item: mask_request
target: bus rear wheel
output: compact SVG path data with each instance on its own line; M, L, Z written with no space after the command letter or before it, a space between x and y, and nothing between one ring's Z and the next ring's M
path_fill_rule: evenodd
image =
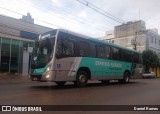
M129 83L130 79L130 75L129 72L125 72L123 78L124 79L119 80L120 83L125 84Z
M81 70L79 71L78 72L76 78L75 85L78 87L86 87L87 85L88 79L88 75L85 71Z
M62 86L67 82L63 81L56 81L55 83L60 86Z

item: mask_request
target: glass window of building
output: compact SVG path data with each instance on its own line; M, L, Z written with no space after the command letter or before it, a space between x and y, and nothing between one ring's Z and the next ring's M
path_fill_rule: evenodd
M153 37L151 37L151 43L153 43Z
M0 71L3 72L9 72L10 68L10 50L11 46L10 48L10 42L11 40L6 38L2 38L1 42L2 40L1 45L1 60Z
M34 47L34 42L30 42L28 43L29 45L27 46L31 47Z
M23 52L24 48L23 47L23 41L16 40L7 38L0 38L0 56L1 54L0 59L0 72L6 72L15 73L19 72L17 73L22 73L22 68Z
M28 48L28 42L23 42L24 51L25 50L29 49Z
M19 41L17 40L12 40L11 43L11 59L10 68L10 72L18 72L18 67L19 63L18 65L19 61L18 62L19 58Z

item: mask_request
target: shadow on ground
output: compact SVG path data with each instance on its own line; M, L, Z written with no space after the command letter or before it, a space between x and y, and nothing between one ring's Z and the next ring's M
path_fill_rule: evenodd
M88 82L87 87L81 88L76 87L73 83L68 83L63 86L61 86L53 84L53 82L49 83L47 83L44 85L45 84L38 86L32 86L29 88L33 89L48 90L46 89L51 90L49 89L57 90L72 89L79 89L90 88L105 87L124 87L128 86L126 87L134 85L141 84L141 83L133 81L127 84L121 84L117 82L111 82L107 84L97 83L99 82L95 83L89 83Z

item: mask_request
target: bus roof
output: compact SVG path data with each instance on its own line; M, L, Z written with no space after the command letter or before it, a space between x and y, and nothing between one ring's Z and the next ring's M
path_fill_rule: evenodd
M119 45L108 42L103 41L95 38L90 38L92 37L87 36L77 33L67 30L63 29L54 29L51 31L55 31L55 30L66 33L74 35L85 39L88 40L95 42L102 43L100 44L105 44L119 48L130 51L134 52L139 53L139 52L132 49L127 48Z

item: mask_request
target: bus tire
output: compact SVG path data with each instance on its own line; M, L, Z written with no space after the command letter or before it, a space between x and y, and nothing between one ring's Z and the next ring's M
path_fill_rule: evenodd
M67 82L63 81L56 81L55 83L60 86L62 86Z
M124 74L123 79L119 80L120 83L125 84L129 83L130 79L130 75L129 72L126 71Z
M75 86L80 87L86 87L87 86L88 78L88 74L85 72L87 71L81 70L79 71L78 72L76 77Z

